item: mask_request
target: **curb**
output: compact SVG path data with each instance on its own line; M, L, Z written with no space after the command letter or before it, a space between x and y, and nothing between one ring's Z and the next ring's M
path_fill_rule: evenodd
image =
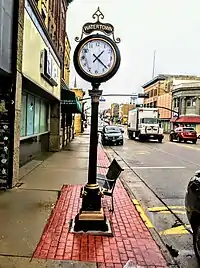
M132 202L140 216L145 225L148 229L153 239L156 243L165 259L167 263L168 267L172 268L176 268L180 267L175 260L171 255L169 251L166 247L164 242L160 236L158 232L151 222L149 218L146 215L146 214L130 188L126 182L121 178L119 178L122 184L129 196L132 201ZM108 158L111 163L112 161L112 157L106 151L100 142L100 145Z

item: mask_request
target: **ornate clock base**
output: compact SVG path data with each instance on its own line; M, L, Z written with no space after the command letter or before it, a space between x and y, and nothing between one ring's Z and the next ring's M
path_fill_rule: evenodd
M102 208L101 207L101 201L102 195L101 190L98 185L99 184L86 184L84 188L83 187L81 191L82 203L82 207L80 211L75 218L75 222L74 229L75 232L82 231L86 232L89 231L100 231L104 232L108 231L108 226L107 221Z
M106 218L102 211L94 211L89 213L85 211L80 213L75 217L75 221L74 230L76 232L84 231L82 232L93 232L91 231L100 232L106 232L109 230L109 226Z

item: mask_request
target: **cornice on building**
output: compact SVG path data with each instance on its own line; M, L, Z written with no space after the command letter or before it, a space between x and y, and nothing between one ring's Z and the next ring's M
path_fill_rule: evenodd
M167 79L168 78L170 77L165 75L160 74L159 75L155 77L149 81L142 85L142 89L143 87L144 89L150 86L159 81L162 81Z
M173 86L172 90L172 94L173 93L177 91L186 90L193 90L197 89L200 90L200 82L189 82L187 83L181 83L177 85Z
M142 88L144 88L144 89L150 86L159 81L163 81L169 79L186 80L200 80L200 76L190 75L174 74L160 74L158 75L149 81L147 82L143 85L142 84Z

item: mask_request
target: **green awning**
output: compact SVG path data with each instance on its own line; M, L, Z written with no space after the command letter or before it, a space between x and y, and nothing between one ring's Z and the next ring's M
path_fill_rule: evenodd
M75 94L75 93L70 90L61 89L61 106L62 112L74 114L72 113L82 113L82 106L80 102L78 100Z

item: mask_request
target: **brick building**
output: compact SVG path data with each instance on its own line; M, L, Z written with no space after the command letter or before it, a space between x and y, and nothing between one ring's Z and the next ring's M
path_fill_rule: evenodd
M177 85L181 83L185 83L189 81L193 82L198 81L200 81L200 77L196 76L186 75L176 75L160 74L149 81L142 86L144 90L145 93L149 93L149 98L145 99L144 100L144 106L147 107L164 107L168 109L172 109L172 102L171 104L172 96L171 98L172 93L171 93L173 86ZM165 109L160 108L159 111L160 117L159 117L165 132L169 132L170 128L171 128L170 124L170 120L172 116L172 112Z

